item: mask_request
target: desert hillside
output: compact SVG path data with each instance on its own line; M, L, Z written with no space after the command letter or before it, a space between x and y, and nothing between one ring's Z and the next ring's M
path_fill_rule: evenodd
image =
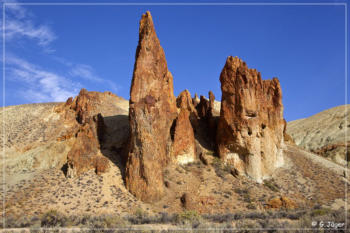
M4 201L4 210L1 220L6 228L64 227L91 230L129 231L145 227L148 231L179 229L185 232L192 231L203 232L215 228L224 233L228 228L244 232L254 229L269 231L274 228L305 229L320 229L322 221L333 221L332 229L344 229L348 205L345 195L349 185L348 168L306 151L291 143L286 143L286 122L283 115L282 89L278 78L263 79L260 72L248 66L241 58L227 56L219 78L222 95L216 98L211 90L207 96L192 96L188 90L183 90L178 96L174 96L173 77L168 68L164 51L157 36L150 12L146 12L141 18L132 80L130 88L130 99L126 100L110 92L99 92L82 89L77 96L68 98L65 102L34 104L4 107L0 109L0 121L5 122L1 129L1 149L5 152L0 161L0 166L4 169L0 176ZM336 142L335 138L341 138L342 133L329 134L335 127L332 121L322 141ZM317 126L312 127L316 135L324 127L322 118ZM341 119L341 113L332 113L330 118ZM340 122L337 126L340 131L347 126ZM295 137L303 127L290 133Z
M197 147L202 149L202 159L190 164L178 166L170 165L165 168L166 196L151 205L138 200L125 188L123 171L122 146L128 136L128 101L105 93L93 93L104 99L103 105L99 105L106 124L107 137L103 152L110 162L110 170L98 176L94 171L88 171L75 178L67 178L62 169L72 142L60 139L65 135L71 126L64 122L63 115L57 112L57 108L65 103L31 104L1 108L0 116L6 119L6 139L5 148L6 154L5 171L6 216L12 221L24 221L22 215L28 216L26 221L30 221L31 216L46 216L48 210L58 211L66 216L104 216L108 215L131 216L138 213L155 218L160 213L175 214L190 210L200 214L210 214L207 221L216 221L217 216L232 212L247 213L255 212L262 214L271 209L277 211L285 205L290 209L290 216L300 215L299 211L304 207L327 209L337 211L343 209L345 204L344 195L344 168L315 155L301 150L294 146L284 147L285 165L275 171L271 177L260 185L248 178L236 176L229 167L215 157L212 150L207 150L201 146L200 140L205 140L198 136L196 140ZM288 199L288 204L278 203L278 198ZM252 220L238 220L235 224L246 224ZM171 228L172 222L166 224L165 229ZM290 220L294 224L299 224L297 220ZM14 130L16 124L21 127ZM130 220L133 224L136 220Z
M311 151L329 159L339 164L346 165L349 155L345 147L345 133L349 135L350 121L350 105L343 105L326 110L307 118L288 122L287 127L287 131L292 137L297 145L307 150ZM349 147L349 139L347 144Z

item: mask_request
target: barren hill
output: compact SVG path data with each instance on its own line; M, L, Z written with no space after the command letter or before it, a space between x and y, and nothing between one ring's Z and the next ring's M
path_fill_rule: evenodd
M349 155L345 147L345 133L349 135L350 121L350 105L344 105L336 107L324 111L307 118L288 122L287 127L287 131L293 138L296 144L297 145L307 150L311 151L329 159L339 164L346 165L346 160ZM345 121L345 120L347 120L347 125Z

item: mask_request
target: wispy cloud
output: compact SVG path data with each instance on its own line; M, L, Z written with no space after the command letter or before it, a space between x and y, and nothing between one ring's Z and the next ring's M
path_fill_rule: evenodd
M100 82L104 81L104 80L96 75L95 72L91 66L83 64L76 64L78 65L73 65L73 66L70 71L69 74L74 77L78 77L89 80L90 81L95 81Z
M79 83L75 83L68 79L53 72L48 71L41 68L24 60L14 56L8 56L6 62L7 68L6 77L8 80L18 82L24 85L26 87L24 89L20 89L18 94L32 102L39 102L54 101L56 102L65 101L68 97L76 95L79 89Z
M32 21L28 20L23 21L15 20L8 20L6 21L5 30L5 35L7 40L10 41L17 38L17 39L21 37L25 37L29 39L33 39L37 41L38 45L45 47L49 46L50 43L56 39L56 36L48 26L44 25L35 26Z
M117 92L118 90L118 86L113 82L109 80L100 78L96 73L92 67L88 65L82 64L78 64L74 65L71 65L72 67L69 73L72 77L77 77L91 81L105 84L111 88L113 92Z
M19 5L12 1L13 4L9 5L5 5L5 13L6 17L5 22L5 34L7 42L13 42L13 41L25 38L37 41L37 44L45 49L45 51L53 51L49 47L50 43L56 39L57 37L53 31L48 25L34 23L32 19L33 15L23 7Z
M79 81L86 82L97 83L102 86L107 86L112 92L118 92L118 86L111 81L101 78L91 66L84 64L78 64L57 56L52 52L56 51L52 47L52 42L58 38L56 34L52 28L46 24L37 21L35 16L31 11L19 4L6 4L5 34L7 43L15 43L27 39L26 43L33 43L41 49L35 51L44 52L43 56L62 64L64 68L58 72L55 70L49 70L32 63L21 56L15 55L20 53L11 53L7 47L6 66L6 80L13 82L18 82L21 88L16 94L32 102L65 101L68 97L76 95L82 86ZM16 1L5 1L7 2L16 3Z

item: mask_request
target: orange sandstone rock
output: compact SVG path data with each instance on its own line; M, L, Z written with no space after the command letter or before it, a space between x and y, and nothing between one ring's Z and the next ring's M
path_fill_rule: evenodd
M186 90L180 94L177 100L178 106L180 108L180 112L176 120L176 124L174 130L174 138L173 149L175 161L180 164L185 164L191 162L193 162L196 158L195 141L193 128L190 121L192 113L192 122L196 122L193 124L197 125L197 121L196 112L192 103L190 93Z
M173 79L171 74L168 70L164 52L157 37L150 12L146 12L141 18L139 32L139 40L136 52L136 57L130 94L129 118L130 128L130 134L129 149L126 167L126 186L129 191L138 198L144 201L150 202L158 200L164 195L163 169L170 160L172 142L170 134L170 129L177 115L176 100L173 93Z
M259 182L270 175L275 169L283 163L283 157L282 153L284 122L283 116L282 93L280 84L277 78L270 80L262 80L261 75L256 69L249 69L245 62L238 58L229 56L220 76L222 94L220 118L218 125L216 138L219 157L227 163L233 164L240 174L245 174Z

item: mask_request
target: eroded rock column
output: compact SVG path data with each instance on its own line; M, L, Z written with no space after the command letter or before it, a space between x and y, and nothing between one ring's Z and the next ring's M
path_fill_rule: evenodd
M164 195L163 173L163 169L170 159L172 144L170 129L177 114L176 101L173 92L173 79L171 74L168 70L164 52L157 37L150 12L148 12L141 17L139 32L139 40L136 52L136 57L130 94L129 120L130 126L130 137L128 157L126 167L126 186L130 192L143 201L152 202L160 199Z
M282 149L283 139L283 130L284 126L283 115L282 94L279 81L276 77L271 80L262 80L261 75L257 70L248 68L246 64L240 58L228 57L220 76L222 94L220 118L218 125L216 138L217 142L219 156L227 163L233 164L239 173L246 174L258 182L271 175L275 168L279 166L283 163Z

